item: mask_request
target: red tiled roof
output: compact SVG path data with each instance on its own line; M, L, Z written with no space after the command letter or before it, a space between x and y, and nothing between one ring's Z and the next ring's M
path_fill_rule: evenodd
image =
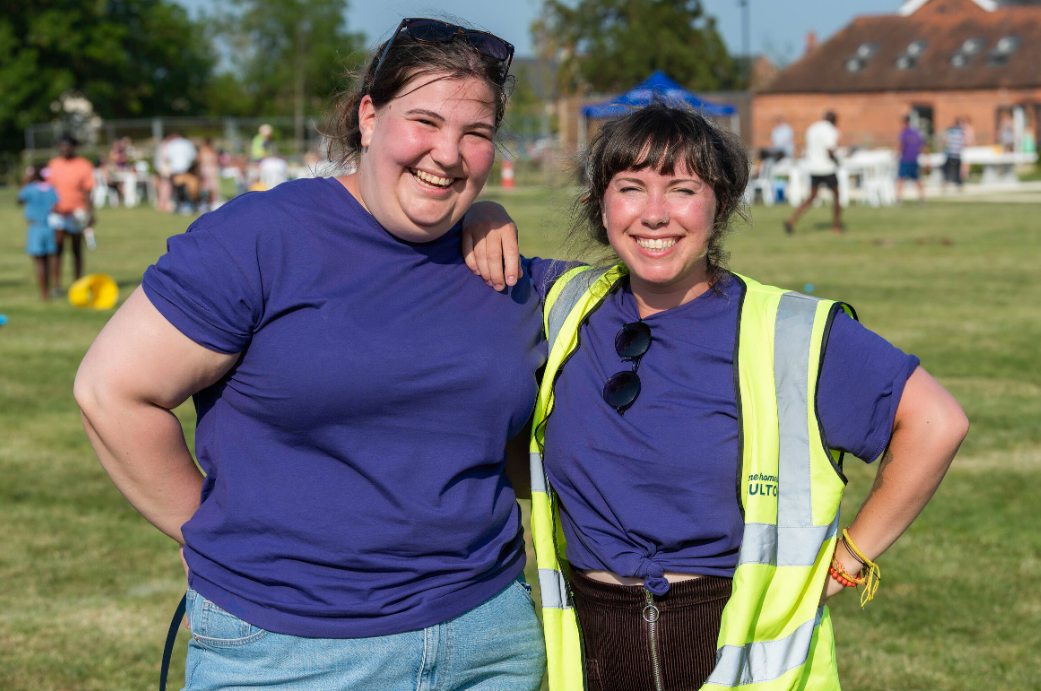
M988 12L969 0L932 0L909 16L889 15L861 16L781 72L761 93L865 92L911 90L952 90L1041 87L1041 6L1006 7ZM988 57L1002 38L1016 37L1018 44L1004 65L991 65ZM928 42L912 69L899 69L896 62L914 40ZM982 39L982 46L975 54L966 55L966 67L954 67L951 58L971 39ZM861 70L847 70L847 61L856 55L859 47L874 44L874 53L864 61Z

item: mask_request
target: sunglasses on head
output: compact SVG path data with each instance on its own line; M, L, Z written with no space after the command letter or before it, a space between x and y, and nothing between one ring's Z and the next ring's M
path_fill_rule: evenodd
M603 398L606 403L617 410L622 415L635 402L641 391L642 385L637 372L642 358L651 345L651 329L645 322L638 321L623 325L615 338L616 351L623 361L633 363L631 370L618 372L609 378L603 387Z
M514 52L513 45L489 33L470 29L438 20L421 18L408 18L402 20L393 36L387 43L380 57L373 75L375 78L395 41L403 30L417 42L431 44L450 42L457 36L465 37L472 48L480 54L505 63L497 83L502 86L508 74Z

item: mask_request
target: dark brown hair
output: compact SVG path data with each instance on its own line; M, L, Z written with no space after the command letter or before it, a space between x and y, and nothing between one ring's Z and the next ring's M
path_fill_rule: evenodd
M585 189L575 205L575 222L566 242L570 245L610 247L607 230L603 223L604 201L608 186L617 173L628 170L641 170L649 166L663 175L672 175L678 166L683 165L713 189L717 203L713 231L708 241L707 262L710 279L714 283L724 274L728 255L723 249L723 242L735 213L747 221L748 217L741 209L742 199L749 175L749 161L744 146L737 135L720 128L689 107L676 107L656 99L648 105L607 123L592 140L587 152L584 168Z
M368 94L377 110L400 95L402 90L415 78L424 75L435 75L440 78L459 79L474 78L485 81L495 97L495 128L501 124L515 80L511 75L501 85L503 62L479 53L460 35L445 43L420 43L404 29L398 33L393 45L381 64L380 59L388 42L383 42L376 47L372 58L363 72L348 75L354 81L354 88L340 93L335 100L324 133L331 141L329 159L341 165L357 162L362 150L358 111L362 99Z

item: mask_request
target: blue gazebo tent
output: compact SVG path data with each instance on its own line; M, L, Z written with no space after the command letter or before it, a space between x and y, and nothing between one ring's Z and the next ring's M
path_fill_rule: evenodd
M611 100L598 104L589 105L582 108L582 114L588 119L610 119L618 117L633 109L646 105L656 96L669 103L683 103L691 106L706 115L716 117L728 117L737 114L736 106L729 104L718 104L703 100L682 87L659 69L630 90Z
M704 100L681 86L659 69L628 91L613 99L602 103L585 106L580 111L582 116L579 126L579 147L584 149L587 120L612 119L621 116L633 109L647 105L655 96L671 104L686 104L711 117L726 117L730 119L730 128L737 133L739 128L738 111L737 106L730 104L719 104Z

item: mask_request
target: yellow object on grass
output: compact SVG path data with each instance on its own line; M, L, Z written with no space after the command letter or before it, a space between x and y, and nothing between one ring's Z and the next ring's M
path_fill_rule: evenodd
M68 297L71 304L78 307L87 307L101 310L110 309L117 304L119 297L118 286L110 276L103 274L90 274L79 279L72 284L68 292Z

